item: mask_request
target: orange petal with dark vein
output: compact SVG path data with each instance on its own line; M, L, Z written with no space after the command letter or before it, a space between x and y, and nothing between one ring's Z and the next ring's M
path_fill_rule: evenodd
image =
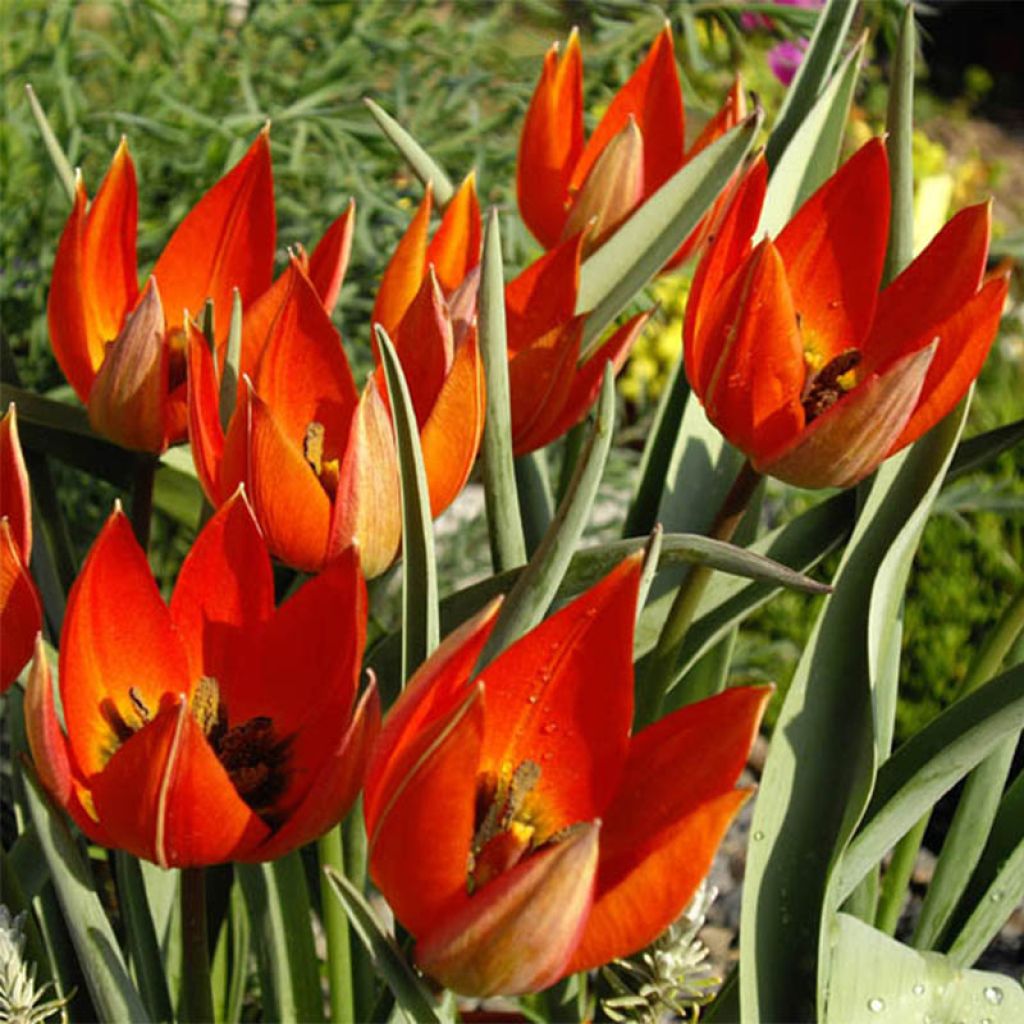
M419 968L453 991L481 998L500 994L515 995L547 988L566 973L566 966L577 944L591 907L595 870L597 866L600 823L580 824L572 834L539 853L534 854L481 889L458 910L445 917L416 944L415 959Z
M933 344L898 360L882 373L868 377L816 419L780 452L764 452L751 459L756 470L801 487L848 487L858 482L876 468L892 449L917 406L929 365L937 347Z
M29 480L18 432L16 405L12 402L0 422L0 516L7 519L14 543L21 556L21 560L27 565L31 557L32 545L32 525Z
M570 35L564 56L559 60L557 43L547 51L540 79L534 91L523 125L517 160L517 194L519 210L525 224L546 249L555 246L561 237L567 211L566 207L573 171L584 148L582 97L582 62L578 33L574 28Z
M327 313L331 315L337 302L350 258L355 224L355 202L351 198L345 211L332 223L314 250L309 261L309 277L315 286Z
M703 395L720 352L726 319L732 312L732 299L726 295L725 282L732 277L751 251L751 239L759 221L767 184L767 166L763 155L759 155L738 183L720 221L713 229L713 233L695 274L687 304L684 323L684 360L688 380L699 395Z
M213 356L204 336L190 324L188 343L187 399L188 403L188 429L191 451L198 478L206 496L214 507L218 507L226 498L220 487L220 466L224 455L225 435L221 423L219 409L219 382Z
M998 331L1001 315L1006 303L1009 287L1009 273L1004 273L988 282L975 297L969 300L948 318L934 328L938 344L921 389L921 397L908 422L887 454L892 454L919 438L953 409L979 374Z
M206 865L232 859L261 841L270 830L241 799L188 708L187 700L170 700L153 721L133 735L115 753L104 770L92 780L92 794L99 818L117 846L166 868Z
M475 184L475 173L471 170L445 209L440 226L427 247L426 262L433 265L440 283L446 294L451 292L460 285L466 276L480 262L481 232L481 219Z
M121 330L126 313L134 307L139 296L136 245L138 203L136 177L126 140L122 138L109 169L89 209L82 240L82 290L90 336L90 352L102 354L103 344L117 337Z
M814 354L823 365L848 348L861 348L874 317L888 236L890 201L888 160L883 139L870 140L803 204L775 241L785 266L795 308L799 316L804 349Z
M152 276L139 304L128 317L120 334L107 346L104 359L94 380L88 399L89 418L93 428L124 447L160 454L168 445L167 411L169 378L169 352L165 339L165 319L156 280Z
M447 636L426 661L417 669L388 715L373 753L364 794L364 813L369 835L375 831L379 814L389 795L408 774L425 749L423 738L437 721L450 715L467 695L475 664L492 629L503 598L497 598Z
M371 324L381 324L389 335L393 337L398 325L420 288L427 266L427 239L433 200L432 187L428 184L422 201L383 273L371 317Z
M187 657L151 573L146 556L134 538L129 522L118 506L112 514L91 549L69 596L62 636L59 679L63 708L73 755L86 779L102 769L116 744L116 734L108 717L115 711L126 724L140 721L130 690L155 715L165 693L191 693Z
M545 811L547 826L554 832L570 824L601 817L618 784L626 761L633 716L632 636L642 556L639 552L622 561L605 579L514 643L485 668L480 677L485 686L487 715L480 769L500 774L504 765L516 766L529 759L542 769L532 795Z
M336 744L324 757L303 801L293 810L289 818L269 840L254 850L254 857L261 861L274 859L317 838L342 819L354 802L362 785L369 754L380 728L381 715L380 702L375 683L372 679L370 685L360 699L346 728L335 728Z
M274 585L272 568L266 546L243 492L239 489L202 529L182 563L170 603L171 617L188 655L191 678L209 677L220 680L236 676L242 651L251 641L257 627L272 615L274 607Z
M286 436L268 405L245 384L242 390L247 393L229 426L222 472L222 487L235 478L242 462L246 490L271 552L287 564L306 572L319 572L326 554L331 516L330 499L296 441Z
M420 439L430 495L431 514L436 517L454 501L467 481L479 450L483 432L485 399L484 371L475 329L470 329L455 355L451 369L420 432Z
M401 542L401 489L394 435L389 412L372 376L363 391L341 463L338 488L333 507L328 558L354 543L358 546L362 569L368 579L376 577L388 569L397 556Z
M603 885L601 864L598 871L598 892L578 946L565 969L565 973L589 970L613 959L631 954L652 943L683 911L711 867L714 855L732 819L750 794L751 790L731 790L702 804L659 836L659 843L614 886Z
M36 637L41 627L42 613L36 587L20 555L8 520L3 517L0 521L0 635L3 639L0 645L0 694L12 685L31 656Z
M798 325L782 259L770 240L766 240L756 249L743 273L742 285L736 297L732 322L710 376L703 401L709 417L736 446L753 454L775 449L794 437L804 426L804 413L800 402L806 376L806 370Z
M983 203L962 210L950 220L922 252L880 295L874 323L864 346L863 373L871 372L930 341L938 333L937 326L955 315L978 291L984 276L991 229L991 203Z
M151 272L159 280L170 329L182 326L182 309L199 311L209 297L214 301L217 336L221 339L227 335L233 290L238 287L244 309L271 285L276 241L276 225L268 128L263 129L243 158L200 199L176 229Z
M397 917L414 936L425 936L442 916L467 902L467 861L473 836L479 753L484 729L484 708L481 688L475 686L449 716L434 721L416 737L418 758L403 777L385 791L375 823L368 820L370 877L386 896ZM429 836L431 841L415 846L409 843L409 836Z
M572 320L575 312L584 237L582 233L561 243L535 261L506 286L505 299L509 358L513 357L533 341L557 326Z

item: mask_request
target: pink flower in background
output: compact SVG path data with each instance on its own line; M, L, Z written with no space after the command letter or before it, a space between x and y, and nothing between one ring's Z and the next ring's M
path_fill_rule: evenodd
M808 40L804 38L782 41L770 50L767 56L768 63L772 72L781 83L786 86L790 85L802 60L808 46Z

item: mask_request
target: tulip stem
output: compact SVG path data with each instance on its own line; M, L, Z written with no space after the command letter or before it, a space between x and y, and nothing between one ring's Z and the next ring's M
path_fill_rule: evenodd
M140 453L137 457L132 485L130 516L133 531L138 542L145 552L149 548L155 478L158 461L152 454Z
M327 969L330 998L330 1019L333 1024L346 1024L355 1020L352 978L351 950L348 919L341 901L335 898L326 885L321 885L322 898L321 911L327 949ZM320 867L322 871L329 866L342 875L345 871L342 827L340 823L322 836L317 843Z
M180 883L184 990L181 1019L186 1022L209 1022L213 1020L213 1010L206 908L205 879L204 868L182 868Z
M638 726L649 724L659 717L666 694L673 680L679 655L702 596L714 570L710 567L700 565L692 567L681 582L643 674L643 682L639 690ZM762 477L747 460L740 470L715 519L708 535L715 540L727 542L732 538Z

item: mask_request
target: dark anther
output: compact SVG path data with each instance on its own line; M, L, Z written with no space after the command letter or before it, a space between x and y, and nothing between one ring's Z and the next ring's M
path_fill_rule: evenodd
M851 348L841 353L825 365L816 375L808 378L802 399L807 424L811 422L831 407L844 395L846 390L839 382L840 378L861 363L861 352Z

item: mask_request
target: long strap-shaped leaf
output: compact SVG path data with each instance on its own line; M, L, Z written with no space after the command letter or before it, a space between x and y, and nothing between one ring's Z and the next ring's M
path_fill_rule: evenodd
M759 108L741 123L699 153L636 210L581 266L576 312L589 314L585 323L582 345L584 355L591 350L604 330L635 296L657 273L697 224L739 167L750 148L764 117Z
M509 645L540 622L554 599L589 517L610 449L614 425L615 400L614 377L610 366L606 366L593 430L586 449L582 454L565 498L559 507L548 531L530 562L518 579L503 607L478 663L478 671Z
M1024 666L1023 662L954 703L894 753L878 772L877 784L861 828L844 856L838 884L839 895L845 897L861 878L937 799L991 752L1003 739L1024 727Z
M317 1022L323 1020L323 1001L311 926L309 895L301 859L297 850L276 861L264 864L237 864L235 870L247 907L260 975L264 1017L268 1020Z
M774 168L796 132L817 100L839 57L856 8L856 0L831 0L820 17L807 51L787 92L774 129L766 147L766 156L770 167Z
M362 893L343 875L329 867L325 871L328 884L333 894L342 904L354 930L364 945L375 968L389 986L406 1018L419 1024L446 1024L444 1019L423 983L416 975L394 943L381 926Z
M884 465L873 480L831 594L816 624L781 710L756 805L744 887L740 985L745 1021L808 1020L821 1010L817 1005L819 972L827 978L827 950L821 931L838 901L829 888L836 860L849 839L868 802L876 768L876 731L868 649L868 615L875 576L891 547L899 547L901 559L910 558L963 425L966 406L961 406L914 448Z
M407 162L412 170L424 185L432 184L434 198L440 207L446 206L456 191L450 180L442 169L423 147L390 115L371 99L367 97L364 102L384 134Z
M479 335L486 380L486 411L482 450L482 471L492 558L495 573L526 563L526 547L520 515L513 456L503 271L499 214L495 208L489 212L484 236L479 303Z
M438 587L429 492L414 409L400 361L386 332L380 325L375 325L394 423L401 485L403 540L403 644L402 679L406 681L439 643Z

